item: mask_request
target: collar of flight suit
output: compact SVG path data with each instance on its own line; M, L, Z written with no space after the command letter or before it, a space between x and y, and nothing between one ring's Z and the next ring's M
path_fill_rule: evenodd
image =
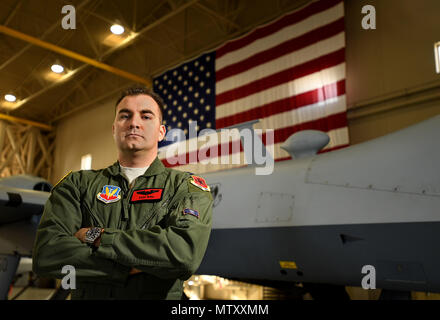
M143 176L147 177L157 175L161 173L165 170L165 167L162 162L158 157L156 157L144 174L141 176ZM117 160L114 164L107 168L108 172L113 176L122 175L121 173L120 166L118 161Z

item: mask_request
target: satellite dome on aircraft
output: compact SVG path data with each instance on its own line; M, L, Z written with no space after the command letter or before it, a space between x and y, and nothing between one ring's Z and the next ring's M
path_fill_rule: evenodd
M305 130L293 134L284 142L281 148L285 150L295 159L302 158L315 155L328 144L330 140L329 136L325 133L321 131L315 130Z

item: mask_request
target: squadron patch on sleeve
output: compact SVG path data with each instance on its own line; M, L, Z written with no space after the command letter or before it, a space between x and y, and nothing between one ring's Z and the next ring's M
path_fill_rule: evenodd
M204 179L200 177L193 175L190 177L192 178L190 182L192 184L201 189L205 191L210 191L210 187L209 187Z
M186 207L183 211L184 216L185 215L190 214L188 215L192 215L198 218L199 218L199 212L195 210L187 208Z

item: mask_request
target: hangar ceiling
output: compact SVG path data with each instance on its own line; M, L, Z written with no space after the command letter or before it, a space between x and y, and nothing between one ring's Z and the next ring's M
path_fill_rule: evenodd
M0 113L48 124L52 124L83 109L89 108L103 100L116 94L123 88L140 78L137 82L150 83L151 78L169 68L206 51L212 50L226 41L246 33L254 28L305 4L311 0L126 0L49 0L1 0L0 5ZM75 8L76 30L66 30L62 28L62 20L68 13L61 12L64 5L71 5ZM114 22L124 26L125 32L119 36L112 34L109 29ZM55 63L63 65L65 69L64 74L56 74L49 69ZM18 98L14 103L5 101L4 96L10 92Z

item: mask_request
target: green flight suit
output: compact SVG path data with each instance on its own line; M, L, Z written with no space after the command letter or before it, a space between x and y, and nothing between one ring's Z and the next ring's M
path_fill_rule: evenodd
M191 276L199 267L207 247L212 223L212 197L210 192L193 184L193 177L188 173L166 168L157 157L144 174L135 179L132 189L128 188L128 182L121 174L118 162L107 168L100 170L85 170L72 173L55 186L47 202L38 228L33 251L33 271L40 276L62 278L67 275L61 272L64 265L70 265L76 268L76 289L72 291L72 299L181 299L183 282ZM99 248L93 248L77 239L74 235L79 229L92 226L105 228ZM151 188L163 189L161 200L133 202L133 192ZM98 199L105 185L120 187L120 200L106 204ZM143 272L133 275L128 275L133 266Z

